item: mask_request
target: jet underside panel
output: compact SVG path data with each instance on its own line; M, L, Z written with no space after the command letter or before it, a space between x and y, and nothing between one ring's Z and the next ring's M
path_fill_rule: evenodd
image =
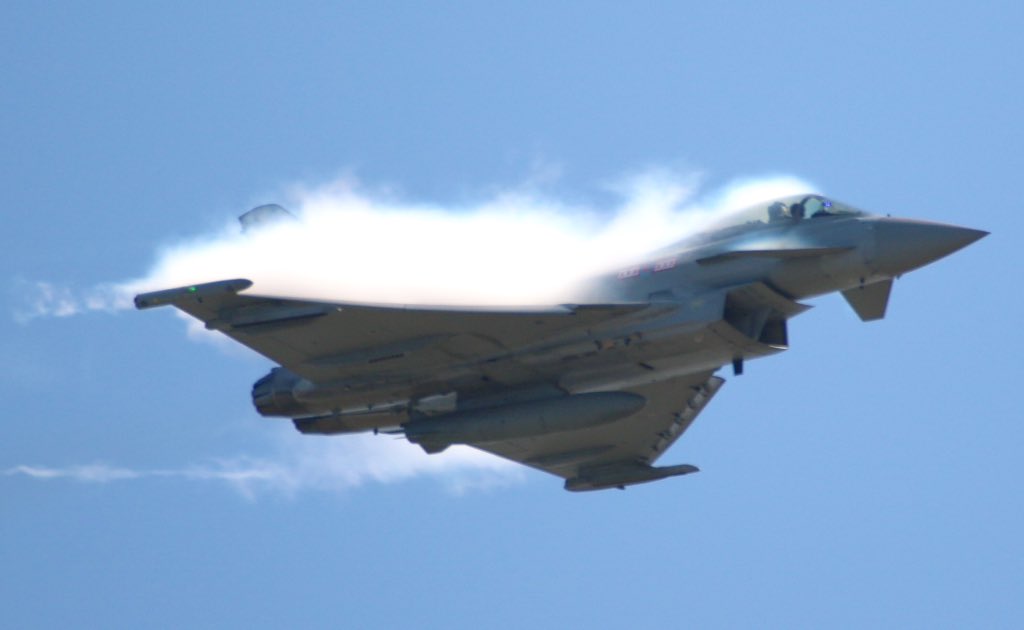
M312 382L300 397L309 410L298 415L332 414L350 409L365 416L365 405L390 406L419 397L458 391L460 397L485 396L512 389L538 386L557 387L568 393L621 390L712 371L738 356L756 357L784 349L784 318L805 309L761 284L733 287L675 303L594 305L513 311L493 311L389 307L355 304L314 302L237 294L249 281L233 280L139 296L140 308L170 303ZM399 418L365 419L349 426L353 429L394 425ZM782 324L782 336L777 339L761 334L773 320ZM736 321L725 321L724 313Z
M612 423L584 429L497 442L470 444L480 449L567 479L577 477L589 470L618 464L629 465L648 465L654 463L689 427L699 413L725 381L705 372L697 374L623 390L646 397L647 405L635 414Z
M654 474L649 467L683 433L724 381L711 374L735 356L763 356L785 348L762 337L766 324L804 309L762 284L726 288L673 303L600 305L500 312L450 309L408 308L305 301L237 294L246 281L228 281L139 296L140 308L171 303L308 380L309 389L300 392L303 402L324 403L309 414L315 422L296 421L299 430L328 433L415 423L420 402L451 392L458 394L442 414L497 409L542 390L541 396L584 395L588 392L620 392L643 397L643 408L620 419L571 430L558 430L469 445L565 478L577 490ZM384 413L346 412L346 405L380 405ZM446 445L442 435L423 447L438 451Z

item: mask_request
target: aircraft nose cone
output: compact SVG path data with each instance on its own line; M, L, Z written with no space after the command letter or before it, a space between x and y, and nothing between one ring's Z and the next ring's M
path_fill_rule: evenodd
M921 267L950 254L986 236L989 232L944 224L900 219L880 219L875 225L875 252L873 266L878 272L889 275L897 275Z

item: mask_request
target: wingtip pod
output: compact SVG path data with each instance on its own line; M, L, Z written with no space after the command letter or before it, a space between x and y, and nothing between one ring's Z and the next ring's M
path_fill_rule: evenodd
M237 293L252 286L252 281L245 279L230 279L145 293L137 295L134 299L135 308L142 310L169 304L174 304L189 299L201 301L205 297L222 293Z
M656 481L670 477L684 475L698 472L700 468L687 464L659 467L654 467L643 464L631 464L618 466L604 467L596 470L582 472L579 476L567 479L564 486L566 490L575 492L616 488L623 489L627 486Z

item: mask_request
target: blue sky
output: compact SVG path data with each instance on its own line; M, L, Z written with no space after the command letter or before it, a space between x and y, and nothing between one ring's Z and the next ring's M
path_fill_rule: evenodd
M14 2L0 24L0 179L5 193L0 391L4 405L0 452L0 609L10 627L392 627L653 626L751 627L1016 627L1024 623L1024 509L1018 462L1024 436L1019 405L1021 174L1023 12L1018 3L751 4L611 3L180 3L175 6ZM993 235L897 282L886 321L863 325L836 295L815 300L815 309L791 323L791 351L750 364L744 377L733 378L663 461L700 465L700 474L614 492L569 495L557 479L460 454L427 461L382 440L304 441L288 425L259 418L249 404L249 387L270 366L263 358L193 335L171 311L90 310L85 302L102 288L147 276L167 249L216 233L254 204L302 201L304 193L346 178L384 198L457 210L521 189L572 208L614 209L616 182L657 169L699 178L702 195L741 179L789 175L865 210L983 228ZM40 282L50 288L49 312L67 296L79 313L28 317L41 302Z

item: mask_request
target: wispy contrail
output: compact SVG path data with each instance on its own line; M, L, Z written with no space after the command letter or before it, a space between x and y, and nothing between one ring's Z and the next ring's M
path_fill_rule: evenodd
M417 447L402 441L367 435L348 436L344 439L312 439L296 434L282 440L276 456L269 458L238 456L174 468L132 468L103 463L59 467L21 464L2 470L3 476L29 478L43 481L58 480L97 484L161 478L198 482L222 482L251 500L268 493L291 496L310 491L336 492L355 488L368 483L393 483L419 476L435 476L450 492L461 494L468 490L515 484L525 478L524 470L512 463L463 446L452 447L441 456L428 456Z

